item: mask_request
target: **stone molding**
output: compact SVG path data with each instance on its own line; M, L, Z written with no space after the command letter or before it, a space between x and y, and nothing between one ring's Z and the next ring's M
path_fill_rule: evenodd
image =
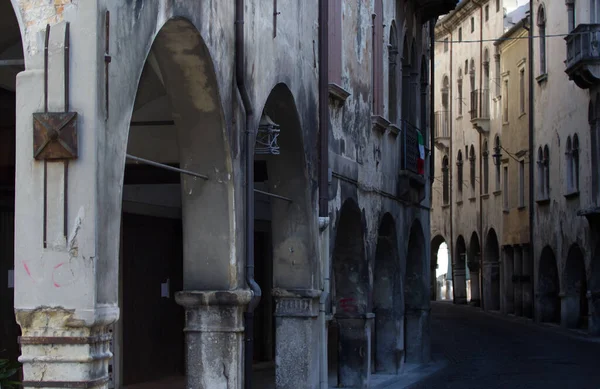
M276 288L272 290L272 294L275 298L275 317L302 317L313 318L318 317L319 311L318 306L319 298L321 294L321 290L305 289L288 290L284 289Z
M187 309L205 306L241 306L249 304L253 295L252 291L248 289L238 289L240 290L220 291L186 291L176 292L175 299L177 303Z

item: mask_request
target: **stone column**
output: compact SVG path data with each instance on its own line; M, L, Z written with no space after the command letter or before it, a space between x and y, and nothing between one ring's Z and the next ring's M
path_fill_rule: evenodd
M441 295L438 284L436 275L436 271L438 267L437 258L437 252L431 252L430 273L430 300L433 301L439 300Z
M600 336L600 291L588 291L587 295L588 299L589 313L590 311L589 321L589 325L588 330L591 335L596 336Z
M466 276L466 266L464 258L464 255L460 255L456 262L452 268L453 274L454 304L467 304Z
M469 263L469 267L471 284L471 296L470 305L479 307L481 305L480 288L480 256L477 255L473 257Z
M505 292L504 297L504 314L511 314L515 312L515 299L513 278L514 274L514 259L513 255L514 251L506 246L503 252L504 258L504 264L503 268L504 274L504 288Z
M499 262L495 261L483 261L483 282L484 286L483 290L484 306L485 310L491 310L496 311L500 309L498 305L499 282Z
M533 266L532 259L530 253L530 246L526 245L522 247L522 284L521 282L523 301L523 316L533 318Z
M276 343L275 361L276 389L308 389L317 388L319 384L320 359L319 352L320 348L318 320L319 308L319 298L321 291L317 290L293 290L273 289L273 296L275 297Z
M239 389L243 388L243 313L252 296L252 292L248 290L234 290L230 291L184 291L176 293L176 301L185 308L186 324L184 331L186 335L186 343L187 389L212 389L216 388Z
M522 257L522 251L521 247L514 247L514 259L513 276L514 298L514 312L516 316L523 316L523 295L522 290L523 290L521 281L522 277L523 264Z
M338 353L339 357L338 376L338 387L367 389L369 387L371 360L371 337L374 315L370 313L359 315L335 315L339 330L339 334Z
M431 356L430 347L430 334L429 330L430 326L430 307L425 308L416 308L408 309L405 313L405 333L408 334L405 344L406 363L415 363L420 364L429 362Z
M580 294L576 291L568 291L565 293L560 293L561 303L561 326L568 328L577 328L579 324L580 312Z

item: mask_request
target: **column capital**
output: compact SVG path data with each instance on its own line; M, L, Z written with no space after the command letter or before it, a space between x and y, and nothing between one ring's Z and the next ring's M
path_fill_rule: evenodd
M321 290L305 289L293 289L289 290L278 288L276 288L271 292L275 299L275 317L290 317L313 318L317 317L319 313L318 304L321 293Z
M249 304L254 293L249 289L237 289L239 290L219 291L186 291L176 292L175 299L177 303L187 309L191 309L209 306L243 306Z

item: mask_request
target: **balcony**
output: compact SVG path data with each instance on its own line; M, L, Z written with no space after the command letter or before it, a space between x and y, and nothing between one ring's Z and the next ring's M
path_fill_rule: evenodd
M574 81L576 85L583 89L587 89L596 85L600 84L600 24L580 24L566 37L567 47L566 72L570 80Z
M490 98L488 89L477 90L471 91L471 103L470 110L471 122L476 130L482 134L488 134L490 130Z
M435 116L434 139L435 145L440 151L445 152L449 151L450 141L450 115L448 111L436 111Z
M424 166L422 166L423 171L419 172L419 156L420 156L418 139L419 129L404 120L401 123L401 156L400 171L398 179L397 196L406 201L419 204L425 197L425 187Z
M458 0L417 0L417 7L420 11L422 15L422 20L428 20L448 13L454 9L458 3Z

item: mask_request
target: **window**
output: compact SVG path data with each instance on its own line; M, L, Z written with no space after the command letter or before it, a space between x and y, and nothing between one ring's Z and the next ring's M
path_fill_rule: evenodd
M449 165L448 156L444 156L442 163L443 186L443 204L445 205L449 203Z
M341 86L342 64L342 0L332 0L328 2L329 6L328 18L329 32L329 46L328 59L329 65L328 71L329 82L334 83Z
M485 140L483 146L482 158L483 166L483 194L488 194L489 192L489 155L488 144L487 140Z
M599 201L600 191L600 170L598 167L600 164L600 135L598 132L598 114L600 111L600 94L596 94L595 99L591 97L588 108L588 119L590 135L591 173L592 195L592 201L597 202Z
M571 0L573 1L566 1L567 10L568 24L568 31L571 32L575 27L575 10L574 8L575 4L574 5L575 0ZM594 1L596 0L592 0L592 4Z
M567 193L573 192L573 174L572 151L572 143L571 138L569 135L566 142L565 161L566 169L567 189Z
M546 199L545 190L546 185L545 182L544 157L542 147L540 146L538 150L538 175L537 173L538 181L538 193L539 199Z
M459 200L461 199L463 190L463 160L462 151L460 150L458 151L457 160L457 193L458 191Z
M508 123L509 119L509 95L508 97L509 88L508 79L504 79L504 90L502 98L503 104L503 121L504 123Z
M590 23L593 24L600 22L600 0L591 0L590 19Z
M398 49L397 38L397 31L395 21L392 21L390 29L389 45L388 50L388 57L389 61L388 66L388 119L393 124L397 124L398 114L398 101L397 96L398 90L397 75L398 71L397 66Z
M474 17L471 17L471 21L470 19L471 25L471 32L472 34L475 30L475 21Z
M485 8L485 21L488 21L489 19L489 5L486 5Z
M573 170L574 186L574 191L579 191L579 163L580 165L579 158L579 146L578 135L574 134L573 138L572 151Z
M496 12L499 12L500 10L500 0L496 0Z
M372 43L373 43L372 56L372 61L373 105L372 110L375 115L383 115L383 30L383 7L382 0L375 0L375 12L373 16Z
M458 31L458 39L460 43L462 40L462 28L459 28Z
M546 60L546 33L545 29L546 25L546 19L545 10L542 4L538 10L537 20L539 40L540 65L540 75L543 75L547 73Z
M476 181L476 163L475 150L473 145L471 145L470 148L469 156L470 168L470 179L471 191L473 197L475 195Z
M526 108L526 101L525 94L526 92L525 87L526 89L525 82L525 70L526 69L522 68L519 73L519 95L520 113L524 115Z
M458 116L462 116L463 110L463 84L462 75L462 71L459 67L458 79L457 84L458 82L458 99L457 104L458 108Z
M550 194L549 169L549 148L547 144L544 148L543 159L544 192L544 198L549 198Z
M496 180L495 189L496 191L500 191L500 185L501 181L500 172L501 160L502 156L501 149L501 144L500 139L498 135L496 135L494 142L494 153L493 157L494 161L494 164L496 168Z
M508 166L504 166L503 169L503 207L505 211L509 211L509 206L508 175Z
M573 193L578 191L579 177L579 143L577 134L574 134L572 141L570 135L567 139L565 157L566 155L566 165L567 187L567 193Z
M449 48L449 40L447 36L444 40L444 52L448 52Z
M524 160L520 160L522 161L519 161L519 207L525 207L525 164Z

